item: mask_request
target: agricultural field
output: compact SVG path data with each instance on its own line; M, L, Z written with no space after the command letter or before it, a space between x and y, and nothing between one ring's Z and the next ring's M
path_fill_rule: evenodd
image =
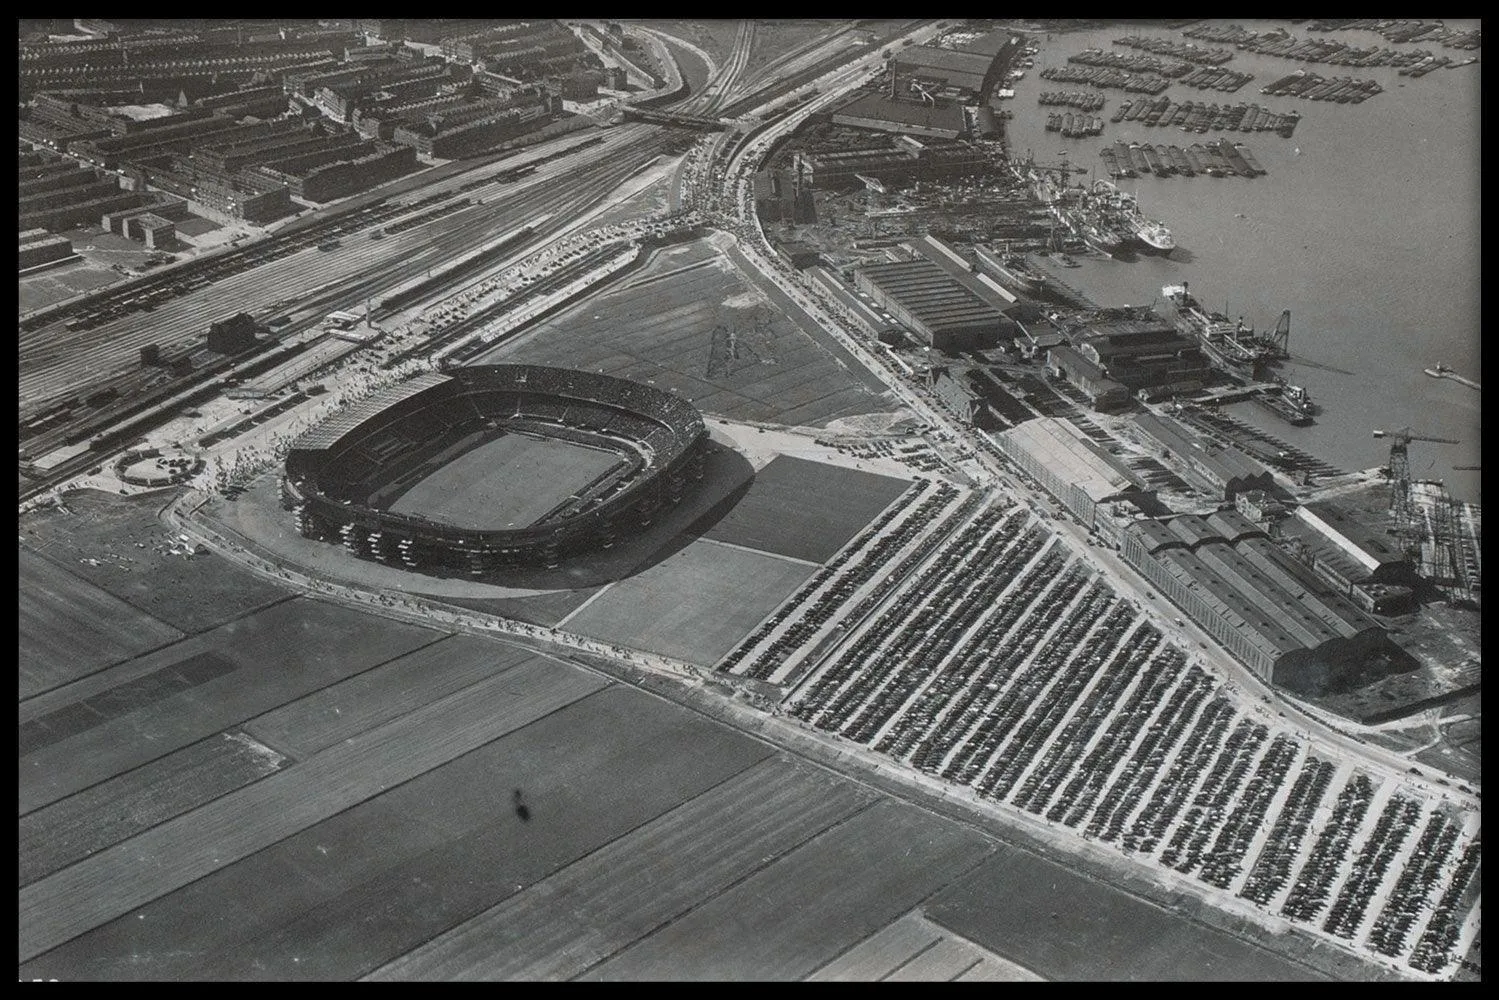
M478 363L514 362L559 365L625 377L679 393L704 412L741 420L820 425L840 417L893 410L893 406L869 380L860 380L855 369L795 325L766 293L748 283L724 261L710 257L699 243L663 251L633 279L541 324L532 333L483 356Z
M274 772L291 761L237 732L219 733L21 817L19 827L20 882L23 886Z
M923 908L928 918L979 945L1019 963L1048 980L1181 981L1286 981L1326 979L1314 970L1234 936L1192 922L1192 931L1183 933L1191 918L1162 908L1048 860L1015 848L1001 848L986 863L937 895Z
M44 558L23 544L19 554L18 656L19 698L24 699L183 637L183 633L163 623Z
M886 800L863 810L628 948L582 977L589 980L648 980L657 979L779 981L803 978L944 886L961 881L995 846L982 835L910 806Z
M642 572L615 583L562 623L561 628L619 646L652 652L704 666L715 663L791 593L815 568L810 565L699 539Z
M815 972L808 980L820 982L934 982L938 981L989 982L1016 982L1039 981L1040 977L955 935L913 911L872 935Z
M622 461L618 455L599 449L585 447L558 440L545 440L523 433L507 433L461 455L422 479L390 506L392 512L420 516L437 522L478 530L502 530L528 526Z
M911 485L909 481L835 465L780 455L758 471L748 491L726 515L703 532L703 537L807 561L824 563Z
M617 952L728 889L746 872L781 858L871 803L874 794L803 763L775 756L762 761L561 870L377 971L371 978L385 980L481 979L556 980L579 976ZM506 948L495 949L495 941L506 941Z
M269 709L441 638L442 633L369 616L310 599L296 598L32 699L20 705L21 743L21 813L28 812L188 745Z
M251 611L263 608L286 597L285 592L257 576L221 566L216 555L195 555L158 520L157 512L177 494L168 491L121 498L97 491L79 491L65 495L63 508L42 508L20 518L20 533L28 545L55 563L171 627L190 634L220 626Z

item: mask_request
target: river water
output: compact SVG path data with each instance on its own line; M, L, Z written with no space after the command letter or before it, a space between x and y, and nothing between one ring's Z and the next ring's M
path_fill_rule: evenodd
M1098 150L1118 140L1181 146L1220 137L1247 144L1268 174L1255 178L1147 177L1119 182L1137 195L1143 212L1172 228L1179 248L1168 257L1143 257L1129 262L1090 256L1063 277L1102 305L1141 304L1159 300L1161 286L1186 280L1202 303L1262 329L1273 328L1283 309L1291 310L1290 360L1279 373L1307 389L1323 409L1312 426L1294 429L1252 404L1236 404L1229 411L1346 471L1386 464L1389 445L1372 437L1371 429L1412 427L1417 434L1459 439L1460 446L1415 442L1410 447L1410 468L1415 478L1443 479L1454 497L1479 502L1479 473L1453 470L1453 466L1479 464L1481 393L1451 380L1426 377L1421 371L1439 361L1477 382L1480 374L1480 64L1443 69L1412 80L1387 67L1346 67L1237 52L1225 67L1256 76L1233 95L1172 84L1165 96L1218 104L1256 103L1275 112L1299 111L1302 117L1291 140L1272 132L1191 134L1129 122L1107 123L1102 136L1068 140L1043 128L1048 109L1036 103L1040 91L1093 90L1086 85L1041 80L1039 72L1088 47L1135 53L1111 42L1129 33L1150 34L1186 41L1179 32L1153 28L1114 28L1034 36L1042 48L1033 68L1016 84L1009 132L1012 154L1056 166L1062 158L1090 169L1081 179L1107 178ZM1260 95L1260 88L1298 69L1333 77L1374 78L1386 89L1359 105ZM1372 31L1312 33L1295 24L1288 29L1297 37L1333 37L1361 48L1391 45ZM1142 97L1107 89L1106 123L1123 100ZM1458 61L1475 53L1412 44ZM1235 21L1260 32L1277 26L1273 22Z

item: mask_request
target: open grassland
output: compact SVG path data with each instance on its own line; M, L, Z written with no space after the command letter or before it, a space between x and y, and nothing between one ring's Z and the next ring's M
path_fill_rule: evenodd
M862 383L852 369L787 318L784 312L722 262L705 258L695 245L661 252L636 278L539 325L535 333L483 356L481 363L515 362L559 365L630 378L679 393L703 411L736 419L820 425L839 417L892 410L878 386Z
M20 818L18 848L21 885L25 885L110 846L270 774L289 763L286 758L238 734L220 733L105 781Z
M829 464L780 455L757 473L748 491L727 514L702 533L704 537L803 560L825 562L910 486L909 481Z
M557 440L543 440L524 433L507 433L451 461L421 480L389 507L392 511L475 530L501 530L526 527L622 461L617 454Z
M746 872L772 862L871 803L873 794L804 764L771 757L638 828L377 971L372 978L387 980L560 980L575 977L616 952L726 890ZM502 951L493 946L499 939L508 943Z
M812 566L700 539L634 576L615 583L563 623L564 629L620 646L652 652L704 666L711 666L731 649L810 575Z
M917 982L954 981L1019 982L1039 980L1038 976L953 934L912 911L859 943L807 978L812 981L874 982L879 981Z
M476 637L451 636L299 698L245 723L245 730L273 748L300 760L535 658L534 654L522 648Z
M439 639L442 633L377 618L301 597L284 602L199 636L29 700L21 706L22 735L20 811L21 815L190 744L293 699Z
M1277 981L1326 979L1312 969L1226 933L1191 923L1189 919L1019 849L1005 848L960 883L947 888L924 908L930 919L995 952L1017 961L1048 980L1185 981Z
M384 964L764 758L771 749L639 692L615 687L595 695L602 682L575 668L540 658L337 747L132 841L128 852L93 858L34 888L53 890L49 920L23 933L23 953L39 954L70 907L86 933L33 963L61 977L152 976L163 978L351 978ZM139 870L123 891L84 895L83 885L126 863ZM132 972L130 952L145 945L155 965ZM512 801L514 789L523 789L529 813L520 819Z
M184 634L44 558L23 544L19 553L18 631L19 635L18 673L19 697L25 699L177 639Z
M65 509L47 508L30 513L21 519L21 535L39 552L93 584L171 626L189 634L213 628L285 597L285 592L255 575L219 566L217 556L184 554L182 545L157 518L157 512L177 494L167 491L126 498L93 491L80 491L66 496Z
M994 848L986 837L911 806L883 801L835 826L592 970L584 979L645 981L667 977L691 980L783 980L803 978L951 881L960 880Z

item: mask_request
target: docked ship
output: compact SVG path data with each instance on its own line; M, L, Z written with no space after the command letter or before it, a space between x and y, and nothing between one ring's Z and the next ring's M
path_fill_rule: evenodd
M1163 224L1147 217L1141 213L1135 196L1106 181L1095 181L1092 193L1095 201L1111 225L1129 240L1133 248L1149 253L1169 254L1177 245L1170 229Z
M1312 423L1315 407L1306 389L1277 380L1278 386L1276 390L1256 394L1252 397L1255 402L1294 426L1304 426Z
M1162 287L1162 295L1175 307L1171 318L1178 331L1197 340L1205 355L1220 368L1257 378L1268 361L1274 356L1264 343L1256 338L1253 330L1232 321L1222 314L1208 310L1189 294L1188 283Z
M991 271L996 279L1010 291L1019 294L1034 297L1042 295L1047 289L1047 277L1032 267L1023 255L1010 252L1006 246L1002 251L997 253L987 248L980 248L978 256L982 267Z
M1110 256L1128 248L1130 237L1117 228L1106 205L1087 186L1061 186L1052 172L1032 165L1026 175L1035 193L1057 220L1091 249ZM1067 172L1063 170L1055 172L1065 177Z

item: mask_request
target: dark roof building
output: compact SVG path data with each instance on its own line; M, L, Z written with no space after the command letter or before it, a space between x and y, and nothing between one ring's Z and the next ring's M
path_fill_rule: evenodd
M1174 419L1147 412L1137 417L1135 423L1147 443L1184 465L1222 494L1218 499L1231 500L1242 490L1254 489L1270 491L1275 487L1273 477L1266 467L1237 449L1218 445L1200 438Z
M1330 590L1261 534L1241 515L1229 510L1206 519L1190 515L1166 521L1142 520L1123 530L1121 548L1126 560L1195 622L1263 678L1302 691L1325 689L1343 676L1360 670L1365 658L1389 652L1389 639L1375 622L1344 597Z
M1013 322L928 260L915 260L868 265L855 270L855 284L932 348L943 351L981 349L993 345Z
M1316 502L1303 505L1295 510L1295 517L1310 526L1365 569L1373 582L1400 582L1413 574L1413 568L1404 552L1392 544L1389 537L1381 534L1340 507L1328 502Z
M833 115L834 124L881 131L949 139L955 139L968 129L963 109L958 103L948 100L927 101L894 99L882 93L864 95L838 108Z

